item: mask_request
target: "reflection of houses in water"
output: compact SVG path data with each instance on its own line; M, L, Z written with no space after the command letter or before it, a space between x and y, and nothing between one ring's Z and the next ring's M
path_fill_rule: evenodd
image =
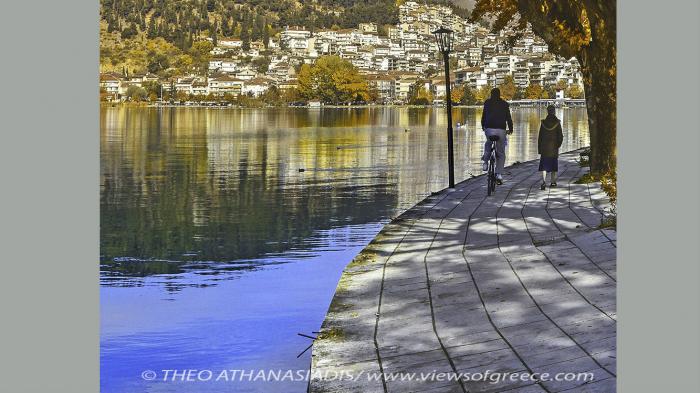
M446 142L446 117L444 108L233 109L155 108L103 108L101 120L101 207L104 232L116 234L102 242L106 255L147 255L153 257L200 249L198 256L214 260L257 255L261 252L282 251L319 229L327 229L342 223L367 223L389 216L418 202L431 192L443 189L447 185ZM455 107L454 120L464 125L455 129L455 171L457 181L482 173L479 167L484 139L480 124L480 109ZM537 133L544 110L524 108L513 112L516 129L508 148L508 162L537 159ZM560 110L565 134L563 151L578 147L587 135L585 109Z

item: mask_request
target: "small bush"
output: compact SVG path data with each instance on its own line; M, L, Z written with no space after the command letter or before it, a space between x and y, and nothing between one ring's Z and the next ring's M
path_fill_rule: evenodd
M610 202L610 216L605 218L600 226L605 227L612 227L616 225L616 214L617 192L617 185L616 172L612 171L600 176L595 176L589 173L584 174L584 175L573 183L578 184L587 184L600 181L601 187L608 197Z
M420 98L416 98L413 102L413 105L426 106L431 104L431 103L427 98L423 97L418 97Z
M616 216L617 189L616 171L611 172L607 173L600 178L602 188L608 196L611 204L611 215Z
M601 220L601 223L598 228L601 229L616 228L616 217L615 215L611 215L606 217Z

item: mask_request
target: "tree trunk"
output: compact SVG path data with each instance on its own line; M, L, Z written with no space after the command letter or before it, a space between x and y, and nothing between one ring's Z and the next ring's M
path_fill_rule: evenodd
M598 45L593 44L583 50L579 57L581 61L587 108L591 151L590 160L590 169L593 174L600 175L615 171L616 167L616 89L615 76L611 74L610 69L615 66L608 48L602 48Z
M552 52L567 58L575 56L581 65L587 106L591 152L590 162L591 172L595 175L604 175L616 169L616 2L612 0L513 0L518 10L531 24L533 31L545 40Z
M591 149L590 166L593 175L603 175L616 171L616 18L616 6L614 1L598 0L584 0L585 9L590 28L591 39L589 44L581 47L578 57L582 67L587 107Z

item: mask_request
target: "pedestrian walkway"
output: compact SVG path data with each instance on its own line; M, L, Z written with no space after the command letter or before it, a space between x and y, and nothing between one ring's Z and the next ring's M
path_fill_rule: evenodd
M560 156L559 187L540 191L541 176L534 161L506 168L505 182L491 197L486 197L486 181L482 176L462 182L453 191L434 194L386 226L368 247L345 268L319 337L313 346L312 375L331 376L310 381L310 392L522 392L615 392L616 376L616 231L599 228L608 201L599 184L576 184L572 183L588 171L577 163L578 151ZM410 373L457 375L488 372L502 372L537 374L536 380L475 381L464 378L411 378ZM541 375L548 372L551 377L565 373L588 373L585 380L555 381ZM342 372L354 379L336 377Z

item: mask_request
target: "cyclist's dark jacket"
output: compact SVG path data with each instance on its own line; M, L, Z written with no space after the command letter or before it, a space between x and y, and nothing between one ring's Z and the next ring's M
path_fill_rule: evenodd
M481 120L482 128L506 129L507 124L509 130L513 130L513 123L509 109L509 105L506 101L501 99L490 98L485 101Z
M544 119L542 120L540 130L539 128L538 143L538 153L544 157L558 157L560 147L563 141L563 133L560 121L555 115L549 115Z

